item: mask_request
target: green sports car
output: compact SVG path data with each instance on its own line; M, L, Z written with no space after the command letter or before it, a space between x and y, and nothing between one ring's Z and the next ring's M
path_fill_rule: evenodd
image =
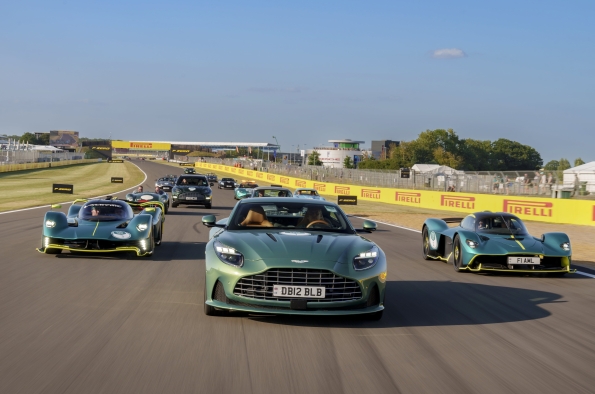
M252 189L256 188L259 186L253 181L242 181L234 191L234 199L236 200L240 200L249 197L251 197L252 193Z
M215 215L203 216L202 223L211 229L205 253L206 271L204 312L209 316L224 311L241 311L255 313L313 315L347 315L364 314L366 318L381 319L384 308L385 286L387 274L386 254L373 242L357 234L376 230L376 223L365 221L362 229L355 229L340 208L335 203L305 199L264 197L242 200L236 204L229 217L216 222Z
M463 218L435 219L427 219L422 228L422 249L424 260L433 259L451 263L456 271L487 272L493 271L523 273L545 273L560 275L576 271L570 268L572 251L569 237L564 233L555 232L543 234L540 238L531 236L522 222L517 216L507 213L478 212ZM449 227L447 223L459 223L458 227Z
M65 250L76 253L132 252L139 256L149 256L153 254L155 246L161 244L165 217L162 213L161 202L145 202L143 208L138 208L138 214L134 214L133 207L124 201L113 199L96 199L92 200L78 199L70 207L67 214L56 211L46 212L43 223L41 247L37 249L40 253L53 254L58 254ZM59 204L52 207L59 208Z

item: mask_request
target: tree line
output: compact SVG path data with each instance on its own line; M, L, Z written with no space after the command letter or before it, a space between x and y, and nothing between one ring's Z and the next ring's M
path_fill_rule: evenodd
M419 134L417 139L410 141L402 141L399 146L392 144L389 148L385 158L378 160L371 156L365 155L362 161L358 164L358 168L365 169L390 169L409 168L416 164L435 164L448 166L458 170L475 171L499 171L532 170L541 168L543 164L542 156L533 147L502 138L495 141L468 139L460 138L453 129L437 129L435 130L427 130Z

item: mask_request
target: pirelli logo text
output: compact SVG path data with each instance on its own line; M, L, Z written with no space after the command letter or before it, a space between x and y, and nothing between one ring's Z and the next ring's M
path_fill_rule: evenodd
M237 171L237 168L233 167L232 169L231 167L231 172L234 173L238 172Z
M280 183L287 184L289 184L290 180L289 182L289 178L285 177L280 177Z
M267 174L267 180L271 181L275 181L275 175L269 174Z
M258 178L262 178L260 179L264 178L264 174L260 173L257 173L256 176Z
M421 203L421 193L405 192L396 192L395 195L395 201L398 202L410 203L419 204Z
M253 171L248 171L245 173L249 176L253 176L254 171L253 173Z
M144 143L134 142L130 142L130 148L150 149L152 148L152 143Z
M342 186L335 186L335 193L343 195L349 195L350 193L350 187Z
M219 170L223 169L223 166L221 165L219 165L217 166Z
M361 193L361 197L375 199L380 199L381 197L381 191L377 189L368 189L362 188Z
M239 169L238 172L240 174L244 174L245 172L245 170L241 169Z
M326 184L316 183L314 183L314 187L317 191L322 192L326 192Z
M441 206L453 208L471 209L475 209L475 197L462 196L450 195L441 195Z
M553 202L533 201L509 200L503 200L503 211L517 215L524 215L538 217L551 217L553 212Z
M592 220L595 221L595 204L593 207L592 218Z
M295 180L295 186L300 187L306 187L306 182L302 180Z

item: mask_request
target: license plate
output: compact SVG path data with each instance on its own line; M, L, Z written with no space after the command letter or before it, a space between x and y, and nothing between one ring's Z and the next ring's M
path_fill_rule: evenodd
M301 286L294 286L282 285L274 284L273 287L273 296L280 297L305 298L325 298L325 287Z
M186 200L197 200L197 197L186 197Z
M540 263L540 258L538 257L508 257L508 264L514 265L515 264L520 264L539 265Z
M164 190L170 190L170 187L165 186L161 188Z

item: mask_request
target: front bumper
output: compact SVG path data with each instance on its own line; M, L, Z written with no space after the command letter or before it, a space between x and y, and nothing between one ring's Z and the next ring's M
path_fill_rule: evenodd
M329 316L352 315L356 315L372 313L381 311L385 309L383 305L378 305L364 308L352 309L331 308L325 309L320 309L302 310L286 308L273 308L259 307L255 305L235 305L213 300L207 300L206 304L219 309L223 309L231 311L254 313L292 315L308 315Z
M496 255L477 255L473 256L467 265L460 268L472 272L497 272L520 273L540 273L544 274L551 273L575 273L577 269L571 269L570 264L571 258L568 256L541 256L542 264L538 265L508 265L507 261L508 257L512 257L521 256L522 254L514 253L516 254ZM527 253L526 256L536 256L532 253Z
M45 254L46 249L58 249L77 252L90 253L114 253L131 252L135 252L137 256L141 257L152 254L152 251L143 251L141 248L132 246L125 246L107 249L85 249L75 248L63 245L57 244L50 244L46 247L36 248L37 251Z

